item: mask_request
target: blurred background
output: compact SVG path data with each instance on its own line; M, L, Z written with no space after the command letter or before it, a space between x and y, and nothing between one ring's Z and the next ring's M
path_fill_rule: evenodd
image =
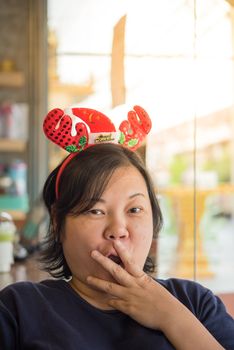
M94 108L112 117L117 126L136 103L143 106L151 116L153 123L153 131L139 151L151 173L164 217L164 226L157 241L152 244L151 255L157 265L155 275L160 278L177 277L197 280L219 295L228 297L229 307L234 307L234 299L230 299L234 294L234 57L234 0L67 0L0 0L0 211L10 213L15 227L13 245L14 258L10 263L10 270L0 273L0 286L22 279L38 280L45 277L31 257L39 248L45 234L48 219L40 199L43 184L48 174L64 157L66 153L47 141L42 131L42 122L48 110L56 107L63 108L73 106ZM5 230L3 235L0 230L0 254L4 263L2 243L7 241Z

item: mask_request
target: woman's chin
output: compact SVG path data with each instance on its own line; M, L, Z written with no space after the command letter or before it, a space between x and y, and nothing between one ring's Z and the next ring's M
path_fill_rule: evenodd
M100 270L96 271L89 275L93 275L92 276L101 280L109 282L118 283L108 271L101 269L103 270Z

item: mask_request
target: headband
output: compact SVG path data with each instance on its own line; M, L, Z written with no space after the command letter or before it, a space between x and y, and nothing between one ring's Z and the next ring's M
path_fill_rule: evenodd
M122 121L117 131L112 121L107 116L96 110L87 108L71 108L63 110L56 108L50 111L46 116L43 125L44 132L47 138L70 153L70 154L63 162L59 169L56 179L56 186L55 190L56 194L56 199L58 199L60 177L64 169L67 165L76 155L90 146L102 143L112 143L119 144L133 151L140 147L146 136L149 132L151 128L151 121L146 111L141 106L134 106L133 110L129 111L127 120Z

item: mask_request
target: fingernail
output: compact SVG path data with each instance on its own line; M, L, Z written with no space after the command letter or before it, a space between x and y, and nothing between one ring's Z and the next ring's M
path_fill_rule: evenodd
M123 246L122 242L118 241L115 241L115 244L119 247L123 247Z

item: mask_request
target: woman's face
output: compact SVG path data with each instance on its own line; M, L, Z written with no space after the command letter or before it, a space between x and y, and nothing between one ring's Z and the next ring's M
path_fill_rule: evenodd
M107 186L100 199L91 209L84 213L77 216L67 216L65 222L65 230L62 242L64 254L73 276L81 282L85 283L87 276L92 275L107 280L112 280L111 275L90 257L93 250L98 250L105 256L109 257L119 264L118 255L113 246L114 240L120 240L128 250L131 255L133 260L143 269L144 264L150 248L153 234L153 228L152 209L145 181L139 171L133 166L119 168L114 172Z

